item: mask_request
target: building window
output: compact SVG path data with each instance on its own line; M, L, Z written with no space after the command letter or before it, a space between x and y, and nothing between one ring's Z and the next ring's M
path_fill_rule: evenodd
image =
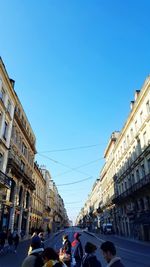
M127 135L127 144L129 147L130 140L129 139L129 135Z
M142 178L145 176L145 167L143 163L141 166Z
M134 136L133 133L133 129L132 127L130 131L131 137L132 140Z
M146 104L146 107L148 115L150 114L150 101L148 100Z
M143 111L141 111L140 116L141 125L143 122Z
M6 141L7 138L8 130L8 123L5 121L4 126L3 137Z
M25 165L23 161L21 159L21 165L20 166L22 172L23 170L23 173L25 169Z
M145 131L143 135L144 146L148 145L147 144L147 136Z
M5 92L3 88L2 89L0 92L0 98L4 103L5 97Z
M0 169L2 169L3 163L3 159L4 157L2 153L0 153Z
M150 158L147 160L149 173L150 173Z
M124 152L126 149L126 140L124 140Z
M135 182L134 173L133 175L132 173L132 186Z
M128 177L128 188L132 187L131 186L131 177Z
M140 179L139 170L137 168L136 173L136 175L137 183Z
M23 142L22 145L22 152L25 157L27 153L27 148Z
M137 119L135 122L135 130L137 133L138 130Z
M11 104L10 100L8 100L7 109L7 110L11 115Z

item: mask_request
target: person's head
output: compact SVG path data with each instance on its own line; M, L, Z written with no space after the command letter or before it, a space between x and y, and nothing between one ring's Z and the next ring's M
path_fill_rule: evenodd
M80 239L78 238L82 235L81 234L77 232L74 234L74 238L78 240Z
M37 249L41 247L41 240L38 236L34 236L31 241L31 244L32 250Z
M43 232L40 232L38 236L41 238L43 238L44 234L43 236Z
M68 240L68 235L63 235L62 238L64 242Z
M85 246L85 252L88 254L94 253L96 251L97 247L93 244L89 242L87 242Z
M101 248L103 255L105 259L108 263L113 259L111 258L114 258L116 254L116 249L113 243L109 241L105 241L107 242L102 243Z
M59 260L59 256L58 255L54 249L50 247L49 247L45 248L45 249L42 255L42 256L44 260L44 262L46 262L50 260Z

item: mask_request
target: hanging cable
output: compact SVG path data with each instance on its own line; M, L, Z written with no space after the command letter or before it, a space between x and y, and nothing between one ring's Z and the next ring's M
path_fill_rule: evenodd
M62 149L57 149L45 151L41 151L36 154L41 153L46 153L57 152L61 152L74 150L78 150L90 148L99 146L101 144L93 144L95 145L91 145L81 146L73 147Z
M87 180L89 180L93 178L91 175L90 177L80 180L68 183L55 185L58 186L66 186L79 183L83 182Z
M71 169L73 170L63 172L58 174L59 175L55 175L54 178L57 177L58 177L71 172L74 171L75 171L83 167L88 166L94 163L99 162L99 161L105 159L103 157L98 159L97 159L84 164L76 167L74 168Z

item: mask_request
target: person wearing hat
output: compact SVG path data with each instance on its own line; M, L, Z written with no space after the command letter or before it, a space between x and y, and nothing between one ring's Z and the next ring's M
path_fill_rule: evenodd
M31 241L31 250L29 254L24 260L22 264L22 267L42 267L44 264L42 257L42 253L44 250L41 246L41 241L39 237L38 236L34 236Z
M87 242L85 246L85 254L82 261L82 267L101 267L101 265L100 260L99 262L96 256L95 253L97 249L97 247L93 244L89 242Z
M81 243L80 238L81 234L79 233L75 233L74 236L74 241L72 243L73 256L76 264L75 266L78 267L80 267L82 262L83 252L82 244Z

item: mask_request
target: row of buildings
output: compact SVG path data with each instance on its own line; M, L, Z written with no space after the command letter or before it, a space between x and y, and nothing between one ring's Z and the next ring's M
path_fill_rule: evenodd
M42 228L45 230L49 228L54 231L59 228L62 227L68 223L68 219L63 200L59 194L56 186L50 175L49 171L43 166L40 168L35 160L36 148L36 138L20 101L14 89L14 80L10 79L7 72L4 63L0 57L0 229L4 228L13 230L17 228L19 232L23 231L27 234L33 228Z
M141 90L136 90L134 98L134 101L131 101L131 110L122 130L119 132L113 132L108 143L104 153L104 157L105 161L100 173L99 179L97 179L90 194L89 194L88 199L79 214L76 223L88 228L101 230L104 223L112 223L114 231L117 234L137 239L150 241L150 77L148 77L145 82Z

